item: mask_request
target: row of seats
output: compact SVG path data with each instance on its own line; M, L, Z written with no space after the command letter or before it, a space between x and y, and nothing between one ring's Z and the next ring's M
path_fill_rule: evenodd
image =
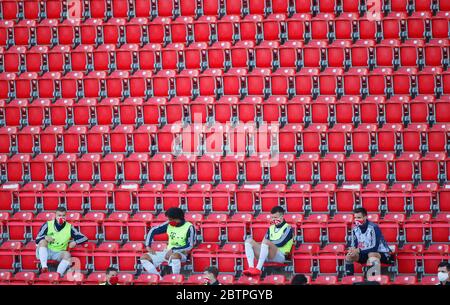
M37 78L37 75L30 72L39 73L40 78L51 79L58 79L62 77L58 72L121 72L111 76L116 78L133 77L150 78L176 72L175 76L187 75L191 77L220 76L229 74L246 75L255 68L270 69L265 75L293 76L299 73L314 75L323 74L346 75L355 74L361 77L377 72L390 75L402 72L415 75L428 74L444 74L449 62L449 43L448 39L432 40L426 44L424 40L415 39L402 43L398 40L384 40L377 44L372 40L358 40L354 45L349 41L341 41L329 44L324 41L315 41L307 45L296 41L281 45L277 42L265 41L257 45L251 41L243 41L232 45L228 42L217 42L210 46L205 43L194 43L187 47L180 43L170 44L164 47L158 44L149 44L143 47L136 44L125 44L119 47L109 44L103 44L96 48L92 46L82 45L72 48L68 46L59 45L52 48L40 45L28 49L22 46L14 46L6 50L0 46L0 72L9 72L1 75L3 80L13 73L19 73L16 77ZM85 75L101 78L106 76L97 73ZM70 77L85 76L81 73L72 73ZM312 68L320 68L323 72L317 70ZM173 72L163 70L179 70ZM135 73L128 75L126 71Z
M90 242L82 246L78 246L71 251L73 257L79 260L78 266L81 270L100 271L105 271L109 266L114 265L121 271L134 271L141 268L139 258L145 250L141 242L128 242L121 246L117 243L109 242L104 242L98 246ZM312 274L316 273L332 275L342 274L345 252L345 244L330 244L320 249L318 244L303 244L292 251L292 259L287 261L284 265L292 268L294 273ZM190 269L195 273L201 273L207 267L212 265L217 266L220 272L236 274L247 267L243 243L228 243L221 248L216 244L205 243L193 250L190 259L183 267ZM391 246L395 252L395 273L408 274L435 274L437 266L442 260L448 260L448 244L432 244L427 250L421 244L406 244L404 249L398 250ZM36 245L33 241L25 245L18 241L7 241L0 248L1 265L3 271L22 270L34 270L38 262L35 257ZM166 246L164 242L156 242L152 247L156 252ZM355 273L362 273L362 266L356 265Z
M405 158L417 162L419 158L416 153L428 154L432 159L443 160L443 152L449 151L449 141L448 124L438 124L430 128L423 124L413 124L404 129L400 124L386 124L382 129L373 124L363 124L355 128L348 124L336 124L332 129L323 124L313 124L305 128L298 124L287 125L279 130L277 125L265 124L258 129L253 125L240 124L234 127L223 126L207 128L201 125L183 127L174 123L158 130L155 126L144 125L136 129L131 125L120 125L113 129L108 126L95 126L89 129L83 126L74 126L65 131L62 126L47 127L44 131L39 127L26 127L20 132L14 127L0 127L0 138L6 144L0 149L2 161L6 162L7 154L28 153L57 154L58 161L76 161L76 156L70 155L59 156L61 153L77 154L81 157L86 153L106 154L113 153L141 154L140 158L145 158L157 152L165 154L199 156L208 155L213 158L218 155L236 157L244 156L257 157L263 155L264 160L277 158L279 151L283 154L280 159L291 160L285 153L296 153L298 158L303 153L319 153L323 156L327 153L371 153L372 157L379 152L395 152L398 157L403 152ZM15 162L31 160L25 156L12 157ZM50 162L49 156L36 156L40 162ZM368 157L358 155L352 158L367 161ZM95 156L85 156L83 160L96 160ZM121 157L114 155L106 158L113 160ZM384 155L384 160L393 159L390 155Z
M6 20L0 23L0 31L1 35L0 46L70 45L75 46L81 44L86 45L134 43L138 44L157 43L180 43L205 42L212 43L217 42L260 41L295 41L326 40L330 42L343 39L375 39L379 41L383 39L414 39L418 38L435 39L448 39L450 12L441 12L434 16L429 13L415 13L408 17L402 13L392 13L378 20L371 18L361 18L355 13L347 13L335 18L334 14L320 14L314 17L309 14L297 14L289 18L281 14L275 14L263 19L262 15L250 15L242 19L238 16L227 16L218 20L216 17L202 17L196 20L191 17L180 17L173 21L168 18L160 18L150 21L146 18L135 18L127 22L126 19L114 18L104 23L101 19L88 19L82 23L75 19L68 19L63 22L52 19L46 19L40 23L30 20L24 20L16 23Z
M36 274L32 272L20 272L14 275L10 272L0 272L0 284L5 285L30 285L34 284L45 285L97 285L106 281L106 273L94 272L87 276L81 273L75 276L65 276L61 278L58 273L45 273L36 278ZM183 275L167 275L160 279L156 275L143 274L135 278L132 274L124 273L118 273L119 285L204 285L204 275L193 274L186 279ZM219 274L218 281L223 285L285 285L290 283L286 276L282 275L270 275L262 279L243 276L236 278L232 275L226 274ZM385 275L379 275L370 279L378 282L382 285L436 285L439 281L437 276L423 276L420 282L416 276L407 275L405 276L397 276L393 282L389 277ZM353 276L343 277L340 282L337 276L329 275L317 276L313 282L310 276L306 276L308 283L312 285L352 285L357 282L364 282L363 276Z
M311 274L315 275L320 274L342 274L344 266L345 249L345 245L341 244L329 244L319 251L319 246L314 244L305 244L293 251L292 258L293 273ZM398 250L394 249L396 257L395 272L405 274L411 273L415 275L418 273L425 274L434 274L437 266L442 260L448 260L448 256L445 252L448 248L446 244L434 244L427 250L423 250L422 245L414 245L410 244L403 250ZM222 272L235 273L239 271L242 267L246 269L247 265L242 244L230 244L231 247L224 247L224 250L212 251L208 251L203 249L193 250L192 257L193 272L198 272L210 265L217 265ZM362 273L362 269L359 264L355 264L355 273ZM415 249L421 249L422 252L414 254ZM289 261L286 265L290 265Z
M352 154L346 159L344 154L334 153L325 154L322 159L318 154L304 154L297 158L293 154L242 156L244 155L232 155L225 157L206 155L202 157L191 155L181 155L176 158L168 154L157 154L152 157L142 153L134 153L127 157L121 154L111 153L102 158L100 154L88 154L78 157L74 154L61 154L58 158L50 154L41 153L34 158L26 154L17 154L10 158L5 155L0 155L1 182L24 182L36 181L49 182L100 182L167 182L218 182L278 183L282 182L291 184L295 182L303 183L334 182L341 184L345 182L385 182L391 184L395 182L429 182L438 181L441 185L450 180L450 160L442 153L430 153L421 158L419 153L404 153L396 157L391 153L380 153L371 158L368 154Z
M143 241L150 226L156 226L166 221L163 215L156 217L149 213L141 212L131 217L127 213L119 212L113 212L107 219L104 212L88 212L82 219L79 212L71 212L68 220L82 232L91 241ZM449 243L450 214L441 213L434 219L428 214L413 214L408 220L403 213L387 213L383 219L379 220L379 214L371 214L370 221L378 223L386 241L403 247L404 243L417 243L424 244L428 247L431 243ZM207 216L197 213L188 212L186 219L194 223L198 232L197 238L204 243L243 243L248 235L258 241L262 240L268 229L271 214L265 213L261 214L255 218L250 214L243 214L239 213L229 217L225 214L211 214ZM351 214L337 214L331 219L325 214L312 214L305 219L302 214L287 214L286 221L294 227L294 239L299 243L315 243L323 245L330 243L346 243L350 235L350 228L353 218ZM8 213L1 212L2 236L11 241L21 241L35 239L40 228L44 221L54 218L54 213L42 212L34 218L32 212L18 212L10 218ZM157 236L156 241L167 241L167 235Z
M365 14L374 14L371 10L374 4L369 1L349 0L297 0L293 1L285 0L274 0L266 1L252 0L246 1L224 0L174 0L170 1L156 0L81 0L72 5L67 1L52 0L46 1L33 0L19 1L6 0L2 2L1 9L6 20L36 20L44 18L67 19L75 18L80 19L89 17L107 19L112 18L150 17L154 18L158 16L167 17L187 16L191 17L237 15L244 16L251 14L268 15L272 13L279 14L311 13L334 13L339 14L346 12ZM381 13L386 14L393 12L401 12L410 14L414 12L425 12L450 11L450 5L444 0L402 0L398 1L384 0L380 2L377 18L381 17Z
M41 77L35 72L24 73L19 76L13 73L0 73L0 99L32 99L42 98L52 99L97 98L158 97L184 97L213 96L219 99L223 96L239 96L243 98L249 96L262 96L266 99L273 95L283 95L291 98L295 95L312 96L314 100L320 95L336 95L339 100L344 95L361 95L365 97L369 96L385 95L389 97L393 95L410 95L414 98L417 94L426 95L435 95L439 98L443 94L450 94L450 73L444 72L439 68L427 68L422 72L417 72L415 68L402 68L395 72L388 68L378 68L369 73L366 69L353 68L348 72L344 73L342 68L328 68L321 74L318 69L313 68L295 73L295 69L281 69L271 74L270 69L258 68L250 72L246 69L236 68L225 73L217 69L209 69L202 73L198 70L184 70L178 76L174 70L162 70L154 75L148 71L141 71L132 76L126 71L117 71L108 76L106 72L93 71L85 75L81 72L71 72L63 76L58 72L48 72Z
M247 97L241 100L236 97L225 96L217 100L212 97L199 97L194 100L187 97L174 97L170 102L165 98L127 98L122 101L117 98L107 98L100 101L93 99L59 99L54 102L48 99L36 99L31 102L25 99L15 99L8 102L0 99L0 126L19 127L13 134L39 133L43 130L37 127L61 126L66 130L75 125L78 127L98 125L115 126L119 124L132 125L138 128L142 125L158 125L158 129L165 124L188 122L206 124L208 128L210 123L235 125L240 122L249 124L253 122L280 123L281 130L290 128L284 124L302 124L297 128L306 127L310 123L328 124L329 128L336 124L352 124L355 129L360 124L377 124L380 129L385 123L394 124L403 124L403 132L407 128L412 131L415 127L420 132L428 131L426 124L431 127L436 123L446 123L450 121L449 95L443 95L439 100L429 95L419 95L414 100L404 94L387 99L383 96L370 96L363 100L358 96L345 96L338 100L334 97L320 96L315 100L307 96L298 96L291 99L279 96L271 97L264 101L261 97ZM398 131L398 126L383 128ZM420 125L414 124L408 127L408 123L421 123ZM19 152L24 152L19 146ZM346 126L344 131L349 131Z
M282 205L287 212L294 213L349 213L359 204L370 212L421 213L450 212L449 198L450 194L450 186L446 185L440 189L436 183L422 183L415 188L409 183L396 183L390 188L384 183L369 184L364 188L358 184L345 184L338 189L335 184L318 184L313 188L308 184L294 184L288 187L282 184L270 184L265 187L246 184L239 188L234 184L220 184L214 187L209 184L195 184L189 188L187 184L173 183L164 188L162 184L154 183L145 184L141 187L133 183L125 183L117 187L110 183L102 183L92 186L88 183L77 182L69 186L62 183L53 183L45 187L40 183L30 183L23 186L9 182L2 185L0 193L2 211L51 211L62 205L72 211L141 211L146 212L165 211L171 207L180 207L185 210L199 212L242 213L269 212L273 206Z

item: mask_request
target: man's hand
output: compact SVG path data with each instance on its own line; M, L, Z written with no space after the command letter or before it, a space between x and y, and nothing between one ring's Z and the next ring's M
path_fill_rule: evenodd
M150 254L154 255L155 253L155 251L150 247L146 247L147 252Z
M73 241L69 243L69 249L71 249L75 247L76 247L77 243L74 241Z
M358 254L359 254L359 250L358 248L350 247L348 250L348 251L347 255L354 256Z
M168 260L169 260L170 256L174 253L173 252L172 250L168 250L168 251L165 256L165 259Z
M47 242L51 243L54 242L55 239L49 236L45 236L44 238Z

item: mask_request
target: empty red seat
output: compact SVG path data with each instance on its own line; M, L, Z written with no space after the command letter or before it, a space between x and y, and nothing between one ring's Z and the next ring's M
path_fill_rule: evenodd
M106 274L102 272L93 272L95 273L91 273L84 282L84 284L91 285L98 285L101 283L106 282Z
M101 212L89 212L91 213L87 213L84 217L78 224L80 232L84 235L90 240L97 240L99 236L98 235L100 231L100 225L103 221L105 217L105 214Z
M383 24L382 28L383 32L383 38L386 39L399 39L402 34L400 23L400 19L406 19L406 15L403 13L398 12L394 6L393 12L384 17L382 22Z
M412 274L417 272L418 262L421 262L422 258L423 249L423 245L410 244L406 244L402 249L396 256L399 272L402 273Z
M235 196L236 188L237 188L235 184L219 184L212 190L211 207L211 211L216 212L227 212L232 209L231 204L232 200L234 200Z
M450 217L450 214L440 213L437 217L432 223L431 226L431 238L433 242L442 243L448 242L449 241L450 225L449 221Z
M141 274L138 278L133 281L134 285L153 285L158 284L159 280L159 276L155 274Z
M44 187L42 183L28 183L22 187L18 195L18 199L19 205L21 211L36 211L38 208L38 198L40 194L44 189ZM21 215L25 217L25 214ZM17 215L16 213L15 216Z
M2 283L4 285L9 283L12 278L13 277L11 272L0 272L0 283Z
M16 262L22 246L22 243L17 241L8 241L4 243L3 243L1 247L0 248L0 257L2 258L1 262L1 266L0 266L2 270L14 270L15 266L14 266ZM6 280L6 278L3 279Z
M316 285L334 285L338 284L338 281L337 276L332 276L324 275L322 276L318 276L315 281L311 282L311 284Z
M34 281L34 284L41 285L54 285L59 284L60 278L60 277L59 273L55 272L49 272L40 275L39 278Z
M184 282L184 276L180 274L167 274L169 275L165 275L159 282L160 285L182 285Z
M343 11L348 13L344 13L335 18L334 23L334 27L336 35L336 39L351 39L353 32L353 27L352 29L353 23L357 23L357 15L354 13L358 12L358 6L355 7L356 1L352 0L350 1L344 1L343 6Z
M380 283L380 285L389 285L391 282L389 278L389 276L385 275L377 275L375 276L371 276L367 277L367 280L370 281L375 281Z
M346 276L341 279L341 284L344 285L353 285L355 283L359 283L364 281L364 278L361 276Z
M431 244L429 248L425 250L423 256L423 260L424 274L431 275L429 274L434 274L436 273L436 269L440 262L441 262L448 259L448 246L449 245L445 244L435 243L437 244Z
M423 276L420 283L422 285L437 285L439 284L439 280L438 280L437 276Z
M448 36L448 19L449 13L448 11L446 12L442 11L435 14L437 15L433 17L431 21L432 33L432 37L435 38L447 38Z
M36 278L36 274L33 272L21 271L23 272L19 272L14 275L14 279L11 282L11 284L24 285L33 285Z
M254 277L241 276L236 282L236 284L245 285L256 285L260 284L260 280L258 278Z
M286 277L283 275L268 275L270 276L266 276L261 282L261 284L272 285L282 285L287 283Z
M37 266L36 255L36 243L34 242L28 242L27 244L23 246L20 252L20 256L21 268L23 270L36 270Z

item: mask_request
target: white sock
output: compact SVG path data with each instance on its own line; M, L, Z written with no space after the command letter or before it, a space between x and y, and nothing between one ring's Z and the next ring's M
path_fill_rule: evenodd
M58 266L57 269L57 271L61 276L62 277L67 269L70 265L70 261L66 260L61 260L61 261Z
M259 257L258 263L256 268L260 270L262 269L263 265L267 258L269 253L269 248L267 244L262 243Z
M173 259L171 260L172 272L174 274L180 274L181 268L181 260L179 259Z
M249 267L250 268L254 268L254 259L255 257L253 247L251 244L246 242L245 245L245 255L246 255Z
M46 247L39 247L38 252L39 259L41 263L42 268L48 268L47 264L48 256L48 252Z
M155 267L150 261L146 260L141 260L141 263L145 271L150 274L155 274L159 275L159 273L156 269Z
M369 257L367 263L374 266L375 265L379 263L379 260L377 258L373 257Z

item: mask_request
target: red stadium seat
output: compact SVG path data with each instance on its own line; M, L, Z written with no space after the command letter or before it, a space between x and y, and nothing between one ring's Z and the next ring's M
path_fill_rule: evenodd
M396 255L399 273L413 274L417 272L418 262L422 260L423 245L410 244L406 244L401 250L401 252Z
M0 282L2 285L6 285L6 284L10 283L10 281L12 278L13 277L11 272L0 272Z
M1 270L8 270L13 271L15 267L16 266L14 266L16 262L22 246L22 242L12 241L7 241L0 246L0 257L2 258L1 263Z
M419 284L424 285L437 285L439 284L439 280L438 280L437 276L424 276L423 278L422 276L421 283Z
M133 284L136 285L155 285L159 283L159 276L154 274L141 274L138 278L134 280Z
M19 272L14 275L14 279L10 282L10 284L23 285L33 285L36 278L36 274L32 272L28 272L24 271L23 272Z
M268 276L267 276L260 282L261 284L272 285L283 285L287 283L287 281L284 275L270 275Z
M364 281L364 278L361 276L346 276L341 279L341 284L344 285L353 285L355 283L359 283Z
M209 266L217 266L222 275L218 279L223 284L287 284L285 276L271 275L262 279L237 277L247 265L243 243L249 235L260 242L268 228L271 208L281 205L286 211L285 219L294 228L294 241L301 242L292 254L292 271L314 277L312 284L351 284L364 281L359 274L342 278L344 248L353 220L353 208L364 207L369 213L369 220L379 225L387 242L400 250L396 254L397 275L374 278L384 284L407 285L438 283L434 275L439 262L448 260L450 193L449 125L450 121L449 25L450 5L445 0L388 0L376 4L354 0L274 0L270 1L198 0L102 0L82 1L81 5L59 1L5 1L0 2L0 135L0 223L0 282L13 285L26 284L53 285L98 284L105 281L104 271L111 266L118 267L122 285L203 284L202 272ZM145 250L142 243L149 228L167 221L164 212L171 207L181 207L194 225L201 241L192 251L192 276L170 275L161 280L157 275L142 275L137 279L131 274L140 267L139 258ZM80 262L81 274L53 278L53 273L35 274L37 267L35 238L42 223L52 219L58 206L68 208L67 220L90 240L70 251ZM165 249L168 237L164 234L157 237L153 249Z
M49 273L44 273L40 275L38 279L35 280L33 284L42 285L55 285L59 284L60 277L59 273L55 272L47 272Z
M84 282L84 284L89 285L97 285L101 283L106 282L106 274L103 272L93 272L95 273L91 273Z
M386 275L378 275L376 276L370 276L366 279L369 281L376 281L380 283L380 285L387 285L391 284L389 277Z
M424 252L423 258L424 274L435 274L438 264L444 260L448 259L448 245L444 244L431 244L429 248L426 250Z
M257 278L253 277L241 276L236 282L236 284L241 285L256 285L260 284L260 280Z
M160 285L182 285L184 281L184 276L180 274L167 274L169 275L165 275L159 282Z
M338 280L336 276L331 276L326 275L322 276L318 276L315 281L311 282L312 285L334 285L338 284Z

